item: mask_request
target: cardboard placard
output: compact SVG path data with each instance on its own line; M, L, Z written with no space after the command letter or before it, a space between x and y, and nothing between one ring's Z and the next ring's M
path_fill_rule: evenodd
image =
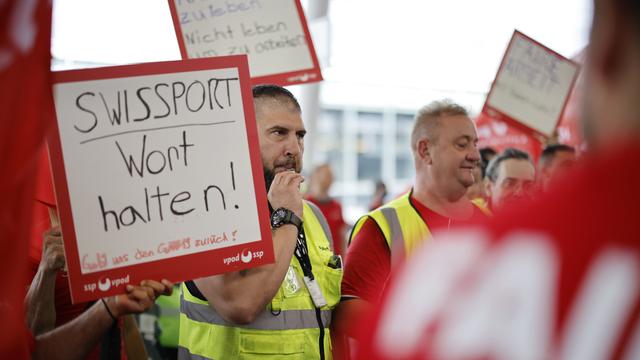
M516 30L512 37L488 96L483 111L492 117L502 121L508 121L528 131L532 131L547 137L552 136L563 111L568 97L578 74L579 65L551 50Z
M60 72L54 74L54 96L57 122L49 143L56 193L67 260L73 302L86 301L124 292L126 284L136 284L145 279L181 281L274 262L267 203L246 56L223 57Z
M283 86L304 83L321 81L322 77L319 65L302 7L299 0L169 0L175 29L183 59L243 54L248 55L250 71L253 83L271 83Z

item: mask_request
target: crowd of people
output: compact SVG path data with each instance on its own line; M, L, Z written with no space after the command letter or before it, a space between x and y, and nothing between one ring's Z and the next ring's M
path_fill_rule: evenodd
M147 358L142 339L162 336L145 330L143 315L155 311L155 318L174 318L161 324L166 340L159 342L156 356L199 359L640 359L640 238L634 228L639 212L640 134L640 4L633 0L596 0L586 66L584 133L588 151L582 155L566 144L548 144L540 154L530 154L518 149L479 149L476 128L466 108L449 100L432 101L417 111L409 144L414 157L415 175L411 188L385 202L386 190L383 183L377 190L370 210L351 225L344 220L340 203L329 195L333 177L329 163L313 168L306 194L301 193L305 129L300 105L291 91L276 85L255 85L252 90L258 138L268 200L275 261L271 264L174 284L164 279L151 279L127 286L124 294L85 304L72 304L66 276L62 230L57 224L54 199L37 199L40 209L46 209L46 230L31 260L30 275L24 291L24 326L9 330L15 344L2 345L2 358L93 359ZM13 311L6 295L0 306Z

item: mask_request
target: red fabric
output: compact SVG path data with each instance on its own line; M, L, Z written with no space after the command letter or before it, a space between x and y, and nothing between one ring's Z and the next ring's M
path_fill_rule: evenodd
M581 133L579 118L583 109L584 77L584 72L580 71L573 88L567 100L567 103L556 130L558 137L557 139L559 143L569 145L573 147L578 151L585 151L586 145ZM586 59L586 49L584 49L571 59L584 67Z
M33 206L30 233L30 238L29 255L30 263L39 263L42 255L42 249L43 235L51 226L51 221L49 211L49 207L56 208L56 202L53 187L49 160L46 146L43 145L40 150L38 160L36 174L35 194L32 200ZM28 278L29 284L34 273Z
M0 228L2 247L0 254L1 273L12 275L3 277L3 289L0 296L0 318L2 322L0 333L0 358L17 359L29 357L24 319L23 299L27 270L27 258L29 229L37 154L45 132L42 110L52 105L50 75L50 64L51 10L50 1L10 1L0 1L0 175L0 187L3 197L0 212Z
M385 239L377 225L373 220L367 219L356 236L352 241L349 247L345 261L344 273L341 285L341 295L347 297L356 297L373 303L377 301L384 287L390 272L391 262L390 251Z
M343 241L344 243L344 229L346 224L343 218L342 212L342 208L339 202L334 199L330 199L322 201L310 196L306 199L319 207L325 217L328 223L333 241L333 245L334 253L338 255L344 256Z
M439 252L443 247L427 247L415 255L394 280L385 298L383 307L363 326L364 340L359 359L497 359L505 351L542 350L540 357L527 354L526 358L555 358L552 352L565 347L572 333L576 338L577 347L593 346L613 335L611 346L597 358L622 359L632 347L631 340L635 338L635 346L640 349L640 240L636 221L640 212L640 167L630 165L640 159L640 144L634 144L601 156L585 158L582 166L538 202L521 204L493 219L487 227L462 229L458 238L439 238L442 245L455 242L460 246L447 253ZM547 338L543 336L521 337L522 342L515 342L504 326L518 326L518 320L530 321L547 317L550 322L538 326L543 334L550 335L547 344L528 343ZM478 253L451 282L452 286L444 290L431 287L433 278L446 276L452 267L465 257ZM383 330L397 327L418 336L416 343L393 345L393 335ZM443 299L440 305L418 310L413 305L419 299L426 303L426 298L434 295ZM604 273L599 277L593 275L602 270L607 258L609 268L624 264L625 273ZM466 339L476 339L475 346L468 346L463 335L455 344L446 345L445 339L452 334L465 334ZM574 321L600 315L602 319L578 327ZM547 274L548 282L527 281L542 271ZM433 262L436 253L442 260L429 268L431 277L421 267ZM607 304L600 308L589 307L577 313L578 305L583 304ZM590 328L600 330L599 335L587 339L583 337ZM526 298L535 300L542 308L521 305ZM619 322L608 325L606 319L616 319L616 311L622 311ZM615 292L605 287L625 281ZM463 355L453 356L454 348L466 349ZM421 278L421 286L410 286L417 275ZM510 286L510 292L504 292L505 278ZM512 352L507 358L523 358ZM592 293L588 292L589 284L595 284ZM472 299L490 301L473 303ZM408 324L408 318L417 319ZM624 293L627 301L620 300Z
M390 273L391 263L391 256L389 248L382 232L375 222L369 218L365 222L350 244L345 263L344 274L341 289L342 295L348 297L357 297L372 303L377 303L384 289ZM416 209L431 231L455 225L460 222L452 221L448 218L433 211L412 197L411 201ZM487 217L474 205L474 213L468 221L476 221Z
M508 148L516 148L528 153L536 164L542 149L542 143L533 136L531 132L527 132L520 128L506 122L498 120L488 114L483 110L475 120L479 139L478 144L478 148L489 147L494 149L499 153Z

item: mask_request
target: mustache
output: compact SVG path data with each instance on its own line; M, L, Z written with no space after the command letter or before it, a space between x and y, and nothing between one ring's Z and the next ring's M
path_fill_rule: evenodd
M274 169L278 167L283 167L288 168L297 169L297 161L293 158L287 158L287 159L279 161L276 161L274 164Z
M279 167L283 167L289 169L295 169L297 173L297 166L298 164L295 158L287 158L286 159L274 162L274 166L272 170L263 165L263 170L266 188L267 192L268 192L274 179L275 175L275 168Z

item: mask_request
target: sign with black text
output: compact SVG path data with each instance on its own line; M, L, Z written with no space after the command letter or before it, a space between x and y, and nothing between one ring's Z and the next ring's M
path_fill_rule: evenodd
M60 72L54 74L54 94L57 123L49 142L56 194L61 221L73 302L82 302L124 292L126 284L136 284L145 279L181 281L274 262L269 217L246 56L223 57Z
M545 47L522 33L515 31L502 61L501 65L488 96L483 112L500 121L508 121L528 130L546 136L552 136L559 121L571 90L578 74L579 67L576 63Z
M239 54L248 55L251 76L254 83L275 83L283 86L304 83L321 81L322 77L319 65L302 7L299 0L169 0L169 3L180 48L183 59L221 56Z

